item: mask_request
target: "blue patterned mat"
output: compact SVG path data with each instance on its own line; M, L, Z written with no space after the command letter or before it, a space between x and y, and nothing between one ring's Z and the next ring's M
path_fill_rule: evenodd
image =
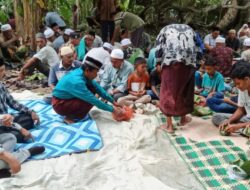
M36 145L42 145L46 147L46 150L43 154L32 157L31 159L37 160L61 156L63 155L77 152L94 151L101 149L103 145L102 141L101 136L95 122L88 116L80 122L71 125L67 125L63 122L63 118L55 113L52 107L40 100L34 101L22 101L20 102L37 112L40 118L41 123L35 129L30 130L35 140L34 143L30 141L26 144L18 144L16 148L29 148Z

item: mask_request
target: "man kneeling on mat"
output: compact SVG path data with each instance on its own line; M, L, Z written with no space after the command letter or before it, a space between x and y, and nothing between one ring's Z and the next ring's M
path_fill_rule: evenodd
M60 80L56 86L53 91L52 105L56 113L65 117L64 121L68 124L73 123L77 120L83 119L88 113L93 106L106 111L112 112L116 115L117 114L121 114L122 109L118 107L118 105L110 95L94 80L96 77L99 70L102 66L102 59L96 51L92 51L86 58L84 63L81 68L79 68L66 75ZM102 98L113 104L113 106L107 104L96 98L95 94L97 94Z

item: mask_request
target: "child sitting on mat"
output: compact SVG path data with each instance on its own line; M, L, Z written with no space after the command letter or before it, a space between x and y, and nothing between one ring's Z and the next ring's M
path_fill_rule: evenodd
M118 104L123 106L124 105L130 106L133 107L135 103L141 103L145 104L150 102L152 100L151 99L150 95L146 95L146 87L148 87L150 86L149 79L149 75L147 71L147 64L145 59L140 57L139 57L137 58L136 58L134 66L135 66L135 71L129 76L128 80L128 84L127 88L128 88L129 95L122 97L118 99Z
M224 93L225 89L224 80L224 76L223 78L222 74L217 71L216 70L217 63L215 59L212 57L208 57L208 58L205 62L205 70L206 72L203 77L202 84L202 89L200 95L206 98L209 98L214 96L216 92L220 92Z

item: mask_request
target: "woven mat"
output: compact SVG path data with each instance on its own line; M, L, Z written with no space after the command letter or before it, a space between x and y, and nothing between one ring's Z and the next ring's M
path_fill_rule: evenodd
M244 151L238 147L234 145L232 141L228 140L219 141L199 142L195 142L189 141L183 137L175 137L167 135L170 138L172 143L175 147L180 155L183 159L188 165L190 169L206 189L225 190L231 189L234 190L246 190L250 189L249 180L244 180L238 181L230 179L227 174L227 170L229 163L238 159L246 160L247 159Z
M171 135L165 132L164 136L169 139L176 149L179 154L188 166L191 171L204 187L205 189L218 190L250 190L249 180L244 180L238 181L230 179L227 174L227 169L230 163L231 162L237 159L247 160L245 153L242 149L234 145L232 141L228 140L218 141L219 140L204 142L199 142L193 141L182 136ZM166 122L166 117L162 114L156 114L152 121L156 123L155 124L160 126ZM175 126L179 118L173 118L173 122Z

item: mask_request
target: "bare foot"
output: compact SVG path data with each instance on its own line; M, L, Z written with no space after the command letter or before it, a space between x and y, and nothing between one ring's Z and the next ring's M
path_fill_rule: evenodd
M182 117L179 124L178 125L178 126L182 126L186 125L186 124L191 122L192 120L192 118L187 116L183 116L185 117Z
M75 121L69 118L65 117L64 122L65 123L69 125L70 124L76 123L75 122Z
M176 132L175 131L173 127L174 126L170 127L166 125L161 125L160 128L161 129L167 132L168 133L172 134Z

